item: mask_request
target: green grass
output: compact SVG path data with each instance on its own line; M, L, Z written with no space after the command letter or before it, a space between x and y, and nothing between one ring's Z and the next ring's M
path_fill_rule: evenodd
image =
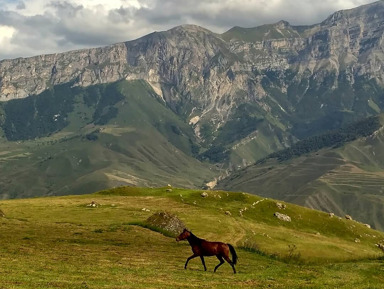
M166 188L141 188L123 187L88 195L41 198L1 201L0 206L7 218L0 218L0 288L200 288L371 288L381 288L384 279L382 262L379 258L383 255L373 244L384 239L384 234L367 228L357 222L330 218L323 213L288 204L284 212L292 217L292 223L284 223L274 218L272 213L278 210L275 201L246 194L220 191L209 191L206 198L201 198L201 191L172 188L172 192L166 192ZM178 242L160 233L137 225L155 212L164 210L176 215L198 236L206 239L233 243L239 255L238 274L234 275L229 265L225 264L214 274L213 269L218 262L216 258L206 258L208 271L204 272L199 259L191 260L187 270L183 269L186 258L192 253L187 242ZM95 208L87 207L93 201L99 205ZM248 208L240 217L239 209ZM354 238L361 235L359 243L355 243ZM232 215L226 215L224 211L230 211ZM150 212L141 209L148 208Z
M223 39L227 41L235 39L240 40L247 42L254 42L266 40L278 39L301 38L300 31L293 27L288 26L284 28L280 27L280 28L275 24L268 24L252 28L233 27L228 31L222 34Z
M208 164L201 163L192 156L193 130L159 100L149 85L142 81L122 81L108 85L108 89L115 93L121 93L125 98L112 105L118 111L117 115L104 125L96 125L91 122L95 107L86 104L85 93L91 94L92 90L103 91L104 86L96 86L88 88L74 98L73 111L68 114L68 126L61 131L42 138L13 142L0 138L0 192L1 198L14 198L52 195L79 194L89 193L106 188L124 185L158 186L170 184L193 188L202 186L215 177L216 173Z

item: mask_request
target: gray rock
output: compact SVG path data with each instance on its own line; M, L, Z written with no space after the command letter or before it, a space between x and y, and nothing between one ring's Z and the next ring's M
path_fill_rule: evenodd
M291 222L291 218L287 215L279 213L280 212L276 212L275 211L274 216L283 221L287 222Z
M277 201L276 206L280 209L286 209L286 205L282 203L278 202Z
M174 236L178 235L179 233L183 231L184 228L186 228L185 224L175 215L167 212L157 212L149 217L145 222L153 227L158 228L165 231Z
M0 101L6 101L17 98L23 98L40 93L54 85L73 82L73 86L87 86L126 79L131 80L142 79L148 82L159 96L172 108L191 99L192 106L200 108L191 116L196 135L200 136L200 129L203 122L212 121L213 126L219 127L224 125L233 109L241 103L257 102L263 110L273 113L284 109L284 105L270 106L268 88L263 80L269 76L264 71L273 72L276 81L272 86L283 94L287 94L287 87L305 82L309 79L316 81L315 85L321 85L325 80L329 83L328 90L333 91L339 87L339 81L353 85L362 75L383 85L384 73L382 67L384 59L384 52L380 41L383 34L382 17L384 9L384 1L379 1L372 4L334 13L323 22L309 26L304 31L298 30L285 21L270 25L270 29L284 36L275 38L266 35L252 41L245 41L236 34L226 33L219 35L201 27L190 25L179 26L164 32L154 33L135 40L103 47L0 61ZM288 70L292 77L284 77Z

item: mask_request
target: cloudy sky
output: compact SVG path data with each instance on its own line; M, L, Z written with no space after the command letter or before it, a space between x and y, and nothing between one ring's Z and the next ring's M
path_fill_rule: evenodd
M223 32L234 26L251 27L269 23L274 23L280 20L286 20L292 24L314 24L320 22L332 13L338 10L351 8L377 1L375 0L249 0L0 0L0 59L22 57L59 52L83 48L96 47L134 39L154 31L163 31L182 24L197 24L219 33Z

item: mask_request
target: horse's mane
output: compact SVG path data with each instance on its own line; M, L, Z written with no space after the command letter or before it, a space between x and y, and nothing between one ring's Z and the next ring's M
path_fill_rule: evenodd
M199 243L205 239L202 239L193 234L190 230L189 232L190 234L190 238L197 242L199 242Z

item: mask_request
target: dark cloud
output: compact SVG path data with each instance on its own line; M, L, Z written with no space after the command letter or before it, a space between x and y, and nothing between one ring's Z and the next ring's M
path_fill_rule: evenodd
M318 23L322 21L332 13L337 11L346 7L346 2L352 1L323 0L322 1L304 0L286 0L282 1L276 0L243 1L221 0L200 1L179 0L164 0L160 1L150 1L150 5L137 11L137 16L147 20L149 24L158 25L172 24L176 22L188 22L219 30L221 32L234 26L253 27L265 24L274 23L284 19L294 25L306 25ZM354 0L355 6L375 1L363 1Z
M126 25L130 23L130 17L132 17L132 10L121 8L108 11L105 15L101 12L91 10L81 6L75 6L67 2L52 6L55 8L55 15L61 15L57 23L53 26L52 30L56 35L60 35L62 38L61 42L72 43L73 45L90 46L111 44L120 41L126 40Z
M130 23L132 18L134 18L134 9L130 8L125 8L121 7L118 9L110 10L108 16L109 20L114 23Z
M24 2L19 2L16 7L17 10L23 10L27 7L26 6Z
M47 53L52 53L88 47L101 46L134 39L154 31L166 30L181 24L197 24L218 33L222 33L234 26L251 27L285 20L294 25L309 24L314 24L322 21L335 11L373 2L373 0L277 0L143 0L138 1L141 7L129 4L134 0L123 0L120 5L107 8L110 2L106 0L104 5L100 4L101 0L95 1L101 5L94 4L88 0L66 0L62 1L46 0L47 5L42 8L38 5L35 14L29 12L33 4L40 5L42 1L28 0L17 2L0 0L0 33L2 27L8 34L5 38L0 36L0 60L7 57L28 56Z

